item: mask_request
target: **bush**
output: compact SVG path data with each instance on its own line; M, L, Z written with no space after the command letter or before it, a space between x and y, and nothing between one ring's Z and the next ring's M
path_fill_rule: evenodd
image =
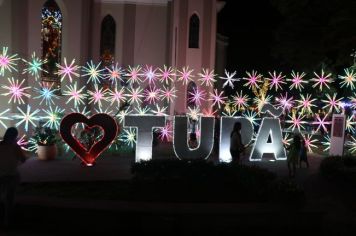
M320 167L320 171L322 175L328 178L346 180L351 183L356 184L356 158L353 156L331 156L326 158L321 162Z
M155 160L133 164L132 171L134 175L133 182L134 186L132 191L138 191L132 196L140 196L144 195L146 199L157 200L175 201L224 202L264 202L272 200L273 197L281 198L286 197L291 198L287 193L294 194L290 185L287 186L283 185L276 186L277 183L275 174L259 167L253 166L235 165L223 164L215 165L202 160L187 161L179 160Z

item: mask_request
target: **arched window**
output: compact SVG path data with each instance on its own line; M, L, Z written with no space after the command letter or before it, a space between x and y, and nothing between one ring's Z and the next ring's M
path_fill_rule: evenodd
M101 25L101 32L100 51L100 55L104 66L109 66L114 62L115 50L115 41L116 25L115 21L111 15L108 15L103 18Z
M190 81L187 86L187 108L189 108L193 109L196 105L194 101L192 99L194 93L197 89L197 85L192 81Z
M60 9L55 0L47 0L43 6L42 11L42 26L41 30L42 40L42 59L48 61L43 65L42 81L51 83L54 88L60 89L60 78L57 73L58 69L56 65L61 63L61 58L62 24L62 14Z
M194 14L190 17L189 26L189 48L199 48L199 36L200 22L199 17L195 14Z

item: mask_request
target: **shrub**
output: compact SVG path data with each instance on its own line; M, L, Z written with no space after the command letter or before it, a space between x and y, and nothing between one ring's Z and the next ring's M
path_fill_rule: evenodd
M194 160L189 161L183 160L154 160L133 164L132 171L134 175L133 181L135 194L132 196L139 196L143 194L148 199L154 200L161 199L169 201L197 201L202 202L206 201L233 202L262 202L271 201L275 196L277 199L288 198L290 202L299 199L303 193L301 189L292 184L287 185L277 182L275 174L256 166L235 165L223 164L214 165L203 160Z

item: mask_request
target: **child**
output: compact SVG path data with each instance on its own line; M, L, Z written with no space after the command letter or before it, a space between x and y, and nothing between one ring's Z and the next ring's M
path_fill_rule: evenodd
M307 151L305 143L305 142L304 138L301 142L300 156L299 163L299 168L301 168L301 165L302 161L306 163L307 168L309 168L308 158L307 157Z

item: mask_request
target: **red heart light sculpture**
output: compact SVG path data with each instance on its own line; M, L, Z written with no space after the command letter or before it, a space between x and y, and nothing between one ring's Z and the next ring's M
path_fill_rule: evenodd
M102 113L96 114L89 118L79 113L71 113L63 118L60 124L60 134L62 138L81 159L87 166L92 166L96 159L102 152L108 148L108 147L116 137L118 132L119 132L119 128L115 120L110 116L106 114ZM86 124L90 128L96 126L100 127L104 133L103 137L97 142L92 145L88 151L81 142L72 135L72 126L78 123L82 123Z

